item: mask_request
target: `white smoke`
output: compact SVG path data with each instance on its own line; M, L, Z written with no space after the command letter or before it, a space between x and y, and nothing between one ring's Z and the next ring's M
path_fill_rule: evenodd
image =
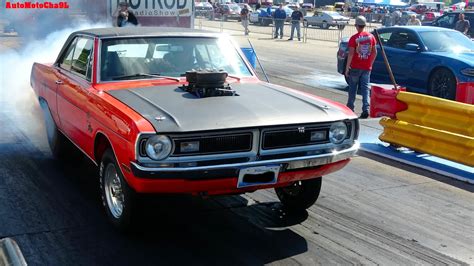
M105 24L95 24L83 23L77 26L50 33L47 37L41 40L34 40L28 39L27 43L23 43L19 49L0 50L0 102L4 105L14 106L17 111L22 111L31 110L30 106L35 105L37 101L30 85L30 79L31 69L34 62L45 63L54 63L61 49L69 35L74 31L91 28L105 27ZM18 37L18 41L22 40Z

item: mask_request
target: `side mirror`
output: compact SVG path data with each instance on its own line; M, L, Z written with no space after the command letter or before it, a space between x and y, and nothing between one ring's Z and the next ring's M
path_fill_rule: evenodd
M420 48L418 44L412 43L408 43L405 45L405 49L411 51L419 51Z

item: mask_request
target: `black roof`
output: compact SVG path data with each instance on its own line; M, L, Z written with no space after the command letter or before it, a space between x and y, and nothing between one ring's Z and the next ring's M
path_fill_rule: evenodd
M185 28L171 27L110 27L108 28L96 28L77 31L70 35L75 35L79 34L90 35L100 38L115 37L140 36L167 36L171 35L176 36L215 36L219 34L214 32L208 31Z

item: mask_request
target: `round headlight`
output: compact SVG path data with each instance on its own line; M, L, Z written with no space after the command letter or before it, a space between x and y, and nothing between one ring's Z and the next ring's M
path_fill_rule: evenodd
M339 144L343 142L347 135L347 127L345 123L341 122L336 122L331 125L329 133L329 138L331 142L335 144Z
M157 135L150 138L146 141L145 147L146 153L151 159L156 160L160 160L164 159L169 156L172 150L172 143L168 136L161 135Z

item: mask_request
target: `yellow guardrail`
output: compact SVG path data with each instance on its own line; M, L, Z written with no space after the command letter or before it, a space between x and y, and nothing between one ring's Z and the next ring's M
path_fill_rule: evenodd
M405 92L400 91L397 96L397 99L407 104L408 108L405 110L396 114L396 119L384 118L380 119L380 124L384 127L384 131L379 137L380 140L393 144L409 148L421 152L430 154L457 162L465 164L469 166L474 166L474 105L466 104L418 94Z

